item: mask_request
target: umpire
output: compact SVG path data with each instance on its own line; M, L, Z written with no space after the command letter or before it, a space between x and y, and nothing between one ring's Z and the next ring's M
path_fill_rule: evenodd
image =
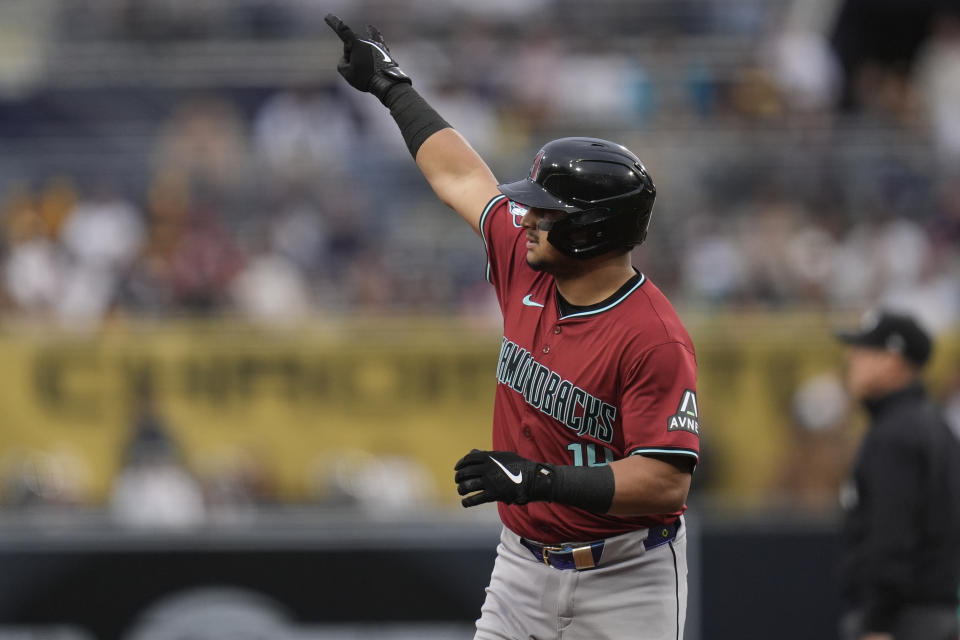
M841 588L848 609L841 622L843 640L958 640L957 606L960 581L960 445L926 392L920 375L932 352L931 337L908 315L882 312L868 315L859 330L837 334L847 346L845 380L850 395L865 406L871 421L854 463L852 476L840 495L843 509Z

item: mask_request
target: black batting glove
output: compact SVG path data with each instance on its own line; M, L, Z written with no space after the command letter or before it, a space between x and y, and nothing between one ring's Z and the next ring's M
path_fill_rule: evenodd
M508 451L482 451L474 449L460 460L455 467L455 481L458 486L458 494L465 497L461 502L464 507L470 507L489 502L497 501L521 505L529 502L550 500L554 471L552 465L532 461Z
M381 33L371 25L367 25L367 38L358 37L339 17L329 13L325 18L325 22L335 31L344 44L343 55L338 64L337 69L350 85L359 90L371 93L383 101L390 88L399 83L413 84L411 80L398 66L384 41Z

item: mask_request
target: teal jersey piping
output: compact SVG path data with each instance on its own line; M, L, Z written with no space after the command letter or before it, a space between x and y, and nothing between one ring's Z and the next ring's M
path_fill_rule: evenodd
M562 316L562 320L566 320L572 318L593 315L604 312L620 304L631 294L641 286L643 285L646 280L645 275L641 273L639 281L619 298L608 305L597 309Z
M496 204L505 199L506 195L500 194L491 199L486 206L479 220L479 229L487 258L485 277L487 282L491 282L490 275L491 271L491 267L488 242L484 229L485 225L485 220Z

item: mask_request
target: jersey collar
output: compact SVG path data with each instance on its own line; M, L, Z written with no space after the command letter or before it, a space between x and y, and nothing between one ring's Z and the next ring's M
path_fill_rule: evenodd
M637 272L639 278L633 283L625 288L616 292L608 299L577 312L562 316L558 319L564 320L572 318L591 316L604 312L618 305L622 302L645 282L646 278L644 274ZM557 297L558 311L559 313L559 301L560 295L558 291L556 293Z

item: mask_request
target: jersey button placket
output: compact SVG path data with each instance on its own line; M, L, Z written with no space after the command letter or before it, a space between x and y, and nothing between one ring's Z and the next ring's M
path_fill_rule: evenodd
M542 349L542 353L546 354L550 353L550 347L549 345L545 345Z

